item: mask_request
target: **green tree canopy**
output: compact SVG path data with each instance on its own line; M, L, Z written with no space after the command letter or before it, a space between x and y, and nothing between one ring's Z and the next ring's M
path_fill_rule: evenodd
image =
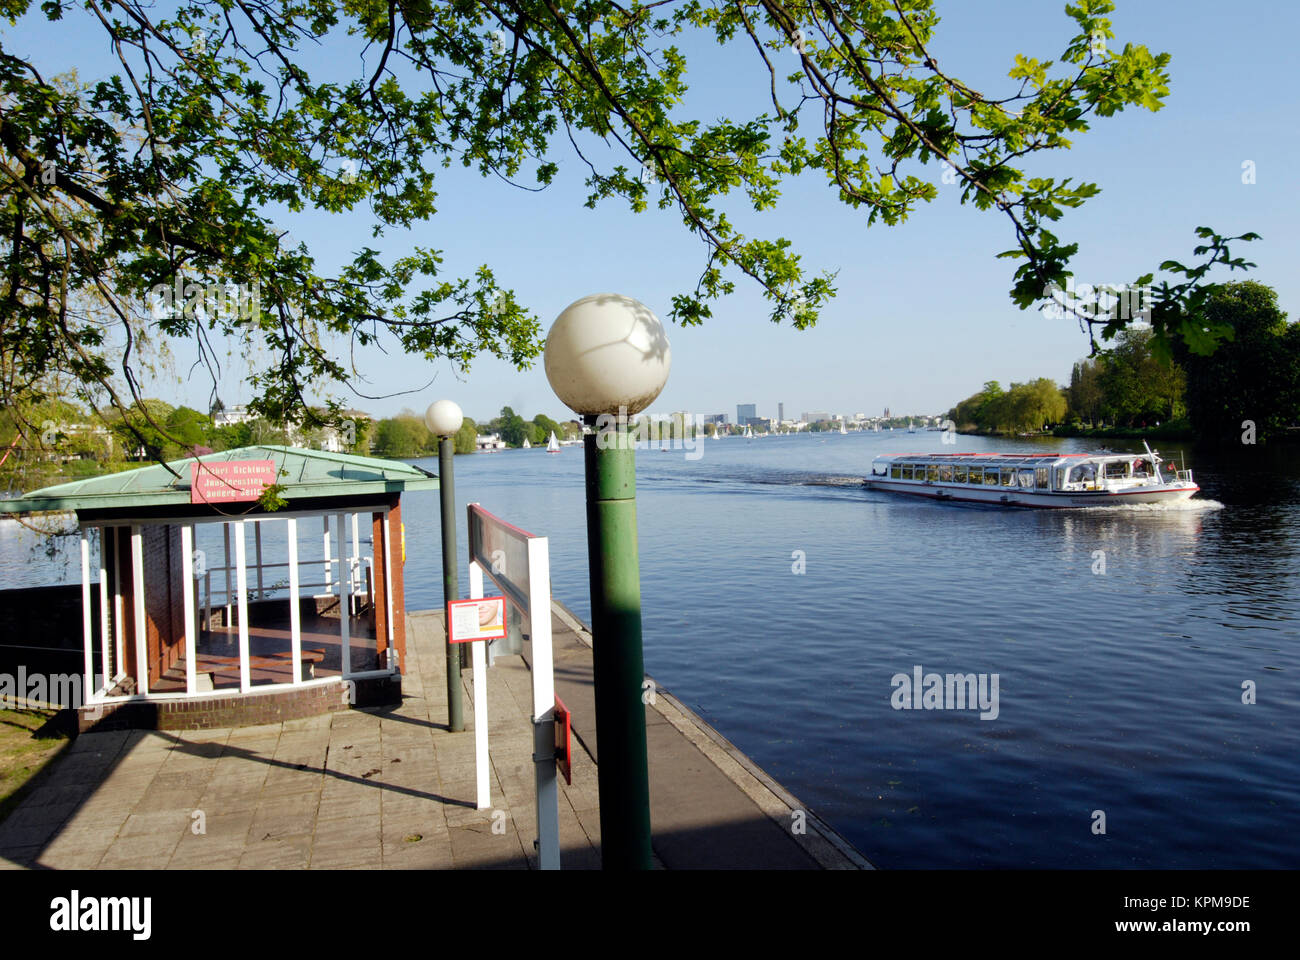
M454 453L459 454L471 454L476 452L477 425L471 418L465 417L454 441Z
M530 435L530 429L528 424L508 406L502 408L497 429L502 439L509 447L520 447Z
M622 4L607 0L409 0L181 1L161 8L138 0L100 2L0 0L0 12L12 21L41 15L80 31L99 31L117 61L111 73L82 82L49 78L26 48L0 45L1 406L18 393L39 392L46 371L65 371L92 408L115 407L130 426L143 390L138 345L151 335L190 341L215 371L215 336L261 344L271 358L250 372L251 408L273 421L312 424L309 393L349 384L349 362L321 346L331 335L363 347L394 340L401 349L466 367L481 352L527 367L540 352L539 323L485 264L465 276L445 275L437 248L419 247L392 259L365 245L338 271L321 267L309 242L288 243L272 211L312 208L353 217L367 210L374 237L433 217L440 169L456 163L511 184L549 186L572 149L585 167L588 206L608 200L674 210L700 246L701 270L671 299L670 319L699 324L741 280L757 285L775 320L810 327L834 291L832 275L809 269L787 239L750 233L723 208L770 209L786 178L812 170L869 223L897 224L940 194L936 180L957 183L962 202L1002 216L1013 239L1013 298L1023 310L1064 279L1076 248L1047 228L1099 190L1083 177L1034 176L1027 164L1036 154L1064 150L1096 121L1133 107L1157 111L1168 93L1167 56L1113 36L1110 0L1081 0L1068 6L1060 47L1016 56L998 90L953 75L932 52L941 23L929 0L685 0ZM687 40L743 50L750 74L736 76L767 100L759 111L705 119L688 109ZM1174 299L1157 320L1199 332Z
M1207 297L1206 320L1217 327L1230 331L1228 341L1210 356L1199 355L1181 346L1176 353L1186 372L1186 401L1189 415L1199 435L1222 442L1235 442L1240 438L1245 420L1255 423L1258 434L1266 436L1295 425L1300 417L1300 325L1290 323L1278 306L1276 292L1266 285L1253 281L1216 285Z
M393 458L414 458L423 456L428 452L431 439L431 434L421 419L413 414L405 413L394 418L380 420L377 425L373 445L375 452L382 456Z

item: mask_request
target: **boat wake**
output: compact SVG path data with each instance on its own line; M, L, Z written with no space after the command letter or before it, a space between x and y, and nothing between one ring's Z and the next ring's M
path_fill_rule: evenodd
M1111 504L1071 508L1078 512L1133 513L1154 513L1159 514L1182 513L1202 513L1215 512L1225 508L1225 504L1211 499L1189 499L1189 500L1155 503Z
M826 476L824 477L815 477L792 481L794 485L844 487L862 486L863 482L861 477L848 477Z

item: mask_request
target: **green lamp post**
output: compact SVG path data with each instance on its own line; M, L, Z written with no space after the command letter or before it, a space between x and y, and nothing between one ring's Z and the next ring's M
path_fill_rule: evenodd
M453 461L454 453L454 438L463 423L463 413L457 404L448 400L439 400L430 405L425 414L426 425L434 435L439 437L439 482L441 505L441 523L443 567L444 611L448 602L459 599L457 556L456 551L456 514ZM465 728L463 705L460 650L449 642L446 645L446 665L448 708L448 727L451 732L462 732Z
M591 598L602 861L605 869L650 869L651 855L647 747L643 693L644 671L635 492L635 449L627 428L628 417L647 408L661 392L669 373L671 356L663 325L647 307L630 297L600 293L574 302L559 315L549 332L545 349L545 371L555 394L593 429L584 438L590 590Z

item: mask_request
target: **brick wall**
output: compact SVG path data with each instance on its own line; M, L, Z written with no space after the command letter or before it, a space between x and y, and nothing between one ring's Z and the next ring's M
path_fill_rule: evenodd
M78 710L78 732L124 729L186 730L248 726L276 723L357 707L362 708L401 702L401 677L360 678L351 684L341 680L292 689L246 694L228 694L180 700L139 701L83 707Z

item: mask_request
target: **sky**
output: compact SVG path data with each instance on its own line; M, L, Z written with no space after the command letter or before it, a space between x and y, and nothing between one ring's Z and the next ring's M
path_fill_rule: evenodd
M1008 297L1015 263L994 257L1014 244L1010 224L1004 216L959 205L957 185L946 186L902 226L866 225L866 214L841 205L821 174L788 182L776 210L738 212L738 226L746 235L790 238L810 272L837 271L838 296L809 331L771 324L758 288L744 277L702 327L669 327L673 370L652 412L726 413L734 420L737 403L756 403L758 416L775 416L780 401L788 419L806 411L940 414L994 378L1005 384L1046 376L1067 383L1072 364L1089 351L1076 322L1019 310ZM1170 94L1160 113L1131 109L1116 117L1099 119L1069 150L1028 166L1031 175L1069 176L1098 183L1102 192L1055 225L1057 236L1081 244L1072 266L1079 283L1124 283L1172 258L1190 262L1200 224L1229 236L1255 230L1263 239L1233 250L1259 264L1248 276L1276 288L1282 309L1293 315L1300 301L1295 224L1300 218L1300 102L1290 70L1300 8L1283 2L1229 5L1217 0L1118 0L1112 43L1136 42L1172 55ZM555 149L561 172L551 189L531 194L459 169L439 173L439 213L427 223L371 242L368 213L277 215L278 222L309 244L323 268L348 260L364 242L396 257L415 245L440 249L448 276L466 275L485 262L547 328L566 305L591 293L614 292L637 298L665 318L673 295L694 288L705 252L672 211L634 214L616 200L587 210L583 166L562 136ZM490 419L506 404L525 416L567 414L546 381L541 360L525 372L488 356L477 359L468 373L391 351L364 355L343 402L380 417L452 398L475 420ZM1007 75L1016 52L1048 60L1057 58L1077 29L1060 2L1049 0L941 0L934 52L942 68L991 96L1015 90ZM705 120L760 111L768 81L753 53L696 41L680 44L691 66L683 113ZM2 31L6 48L32 57L46 76L75 66L86 80L112 68L103 36L79 15L52 26L30 17ZM209 385L188 372L192 348L176 344L176 373L148 384L151 395L206 409ZM236 364L218 386L226 406L250 399ZM1253 163L1254 183L1242 182L1246 162Z

